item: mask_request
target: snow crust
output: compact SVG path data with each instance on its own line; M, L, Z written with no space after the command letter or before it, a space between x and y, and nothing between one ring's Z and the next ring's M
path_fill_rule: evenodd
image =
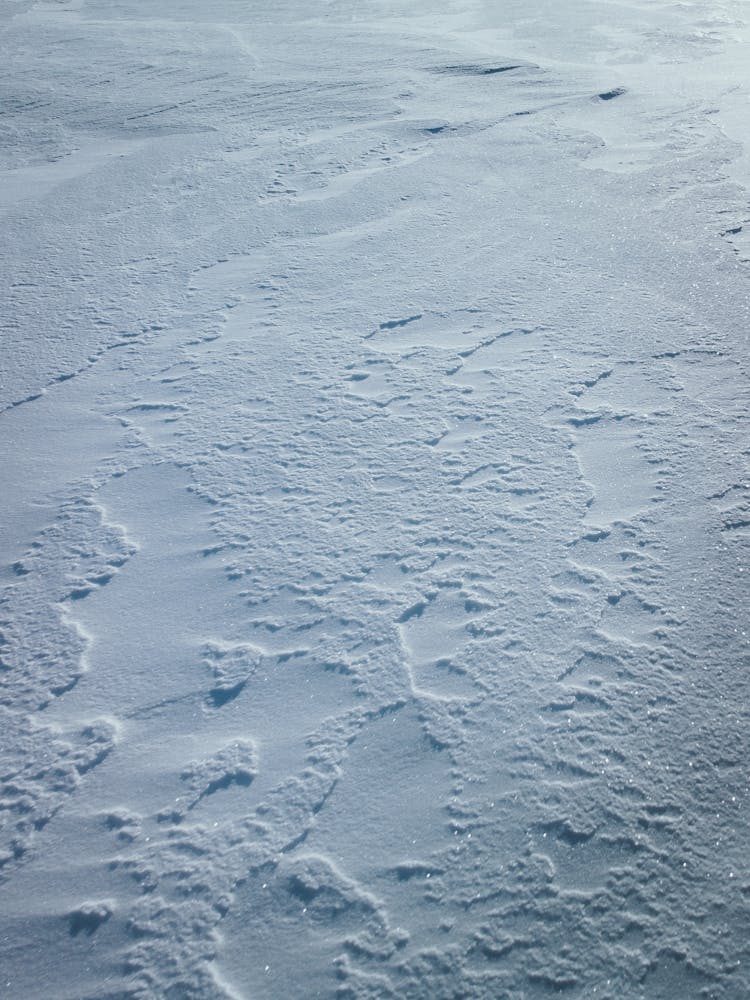
M750 540L748 296L748 12L741 0L523 0L451 2L247 0L0 0L1 451L0 530L0 995L27 1000L155 998L522 1000L740 1000L750 994L748 547Z

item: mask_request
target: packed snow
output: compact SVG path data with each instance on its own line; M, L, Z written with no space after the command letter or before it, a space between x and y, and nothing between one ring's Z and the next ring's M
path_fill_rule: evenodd
M744 0L467 0L429 6L421 0L158 0L0 0L1 454L0 525L0 995L11 1000L397 1000L745 1000L750 994L749 674L750 407L750 11Z

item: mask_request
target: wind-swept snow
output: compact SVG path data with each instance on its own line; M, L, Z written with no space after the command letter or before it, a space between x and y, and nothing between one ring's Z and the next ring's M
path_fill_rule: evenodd
M2 270L0 716L0 994L15 998L382 998L740 1000L750 993L748 829L748 318L747 12L738 0L697 3L512 0L446 6L341 0L324 4L116 0L0 3Z

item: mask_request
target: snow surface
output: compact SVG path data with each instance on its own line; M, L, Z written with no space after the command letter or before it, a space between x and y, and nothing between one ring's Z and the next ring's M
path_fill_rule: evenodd
M745 1000L750 994L748 783L749 306L750 16L743 0L467 0L431 6L419 0L211 0L0 0L2 336L0 542L3 594L0 610L0 996L28 1000L155 998L514 1000Z

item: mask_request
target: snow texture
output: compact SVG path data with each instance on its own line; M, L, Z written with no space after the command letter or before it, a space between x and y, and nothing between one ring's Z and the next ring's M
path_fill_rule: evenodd
M748 10L743 0L502 0L394 1L0 0L1 435L0 548L0 995L15 1000L422 1000L745 1000L750 994L748 550L750 531Z

